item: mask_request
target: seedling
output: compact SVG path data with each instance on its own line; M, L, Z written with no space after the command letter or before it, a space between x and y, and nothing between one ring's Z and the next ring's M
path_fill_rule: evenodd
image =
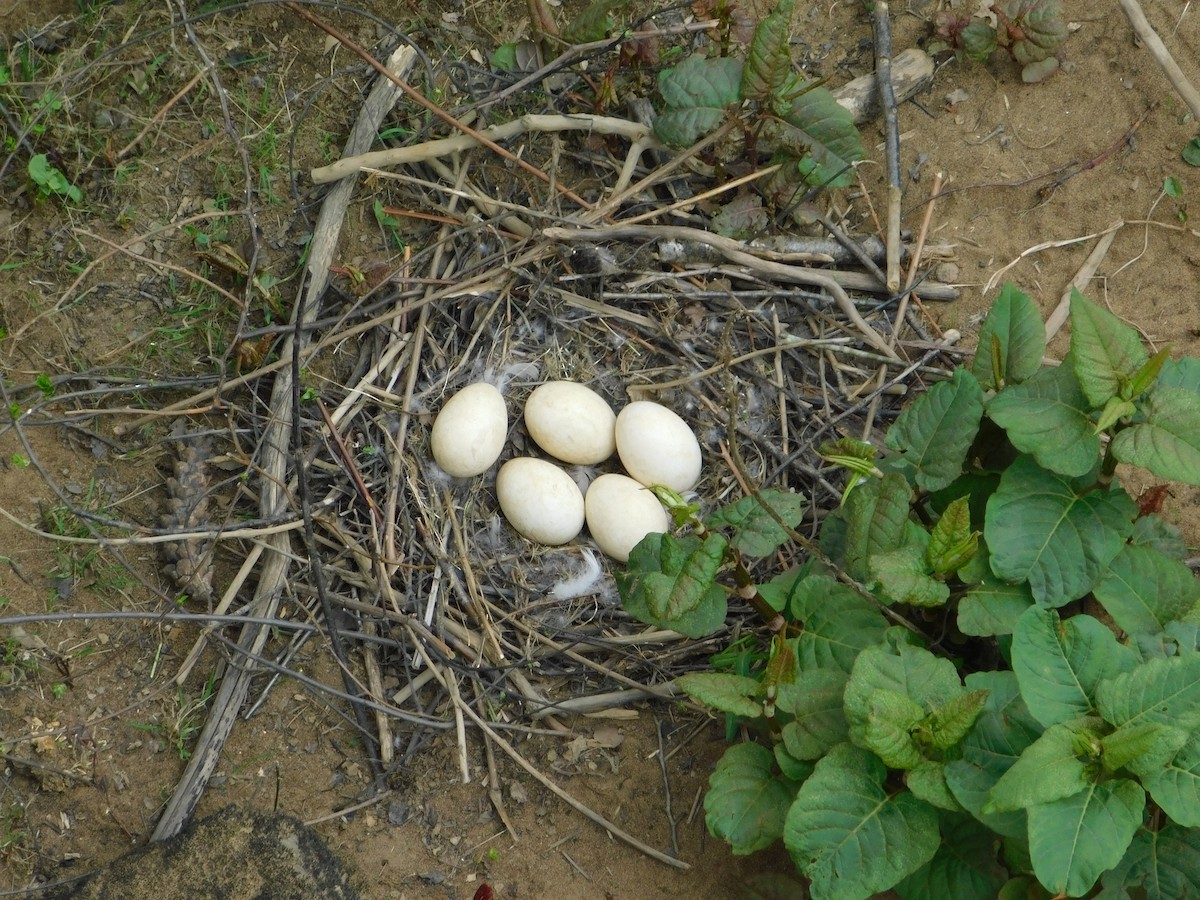
M1053 74L1060 68L1062 54L1061 45L1066 41L1068 31L1059 0L1003 0L987 8L994 20L948 11L939 14L935 39L929 48L932 53L939 49L950 49L978 62L984 62L1000 50L1007 52L1022 69L1022 80L1028 83L1040 82Z
M1103 886L1103 897L1200 895L1200 581L1184 562L1188 552L1178 530L1161 516L1162 490L1132 497L1116 475L1118 463L1169 481L1200 485L1200 360L1147 352L1134 328L1076 293L1071 302L1071 350L1059 366L1042 365L1047 337L1035 303L1008 285L983 326L975 361L910 404L886 433L886 451L846 439L821 449L858 483L839 509L824 517L817 545L793 531L804 510L798 495L768 489L704 517L664 493L683 530L645 538L617 582L626 611L643 621L700 639L723 626L731 591L762 619L758 651L721 654L722 671L689 673L676 681L689 696L737 721L752 740L729 747L710 778L705 807L708 829L744 855L782 841L816 898L866 898L890 890L904 898L1077 897ZM749 559L766 559L789 540L808 553L806 563L761 582L751 578Z
M46 154L36 154L30 158L28 165L28 173L31 180L38 188L38 194L41 199L47 199L54 196L77 203L83 203L83 194L66 176L62 171L50 163Z

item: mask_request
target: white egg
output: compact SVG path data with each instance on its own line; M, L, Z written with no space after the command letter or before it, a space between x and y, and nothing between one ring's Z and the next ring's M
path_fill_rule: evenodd
M617 474L605 474L596 479L589 487L585 500L586 521L592 537L603 552L624 563L633 549L648 533L665 533L669 527L669 514L648 488L631 478Z
M700 479L702 457L698 441L687 423L670 409L650 401L636 401L626 406L617 417L615 429L616 447L622 463L629 475L644 485L661 484L680 492L690 490Z
M496 491L501 510L511 525L526 538L547 545L563 544L577 536L582 529L584 521L584 499L578 487L566 472L548 461L530 458L514 458L501 467L496 479Z
M508 419L505 402L499 391L492 385L485 383L476 383L463 388L446 402L434 422L431 435L431 448L435 461L448 474L455 477L468 477L481 474L493 465L499 457L507 436Z
M600 395L583 385L565 381L552 381L540 385L532 392L525 405L525 423L530 435L543 450L561 461L580 465L593 465L604 461L614 452L616 414Z

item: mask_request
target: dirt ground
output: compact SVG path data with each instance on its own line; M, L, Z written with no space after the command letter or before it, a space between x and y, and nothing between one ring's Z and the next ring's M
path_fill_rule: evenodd
M127 410L75 425L98 381L123 384L128 407L153 407L164 395L141 388L139 378L204 378L231 352L226 341L237 311L185 311L174 267L197 268L198 217L192 230L163 224L222 211L243 192L242 164L223 131L218 99L205 81L157 120L155 113L202 68L183 29L168 27L175 3L0 0L0 32L8 48L10 81L28 83L3 95L9 116L0 218L0 365L5 407L39 384L57 400L19 434L0 430L0 616L163 608L164 584L153 546L134 544L97 555L68 539L89 533L69 508L97 511L130 523L156 523L169 464L162 440L143 445L114 435ZM372 779L353 732L327 704L285 679L235 729L199 808L203 815L234 801L311 821L378 898L469 898L485 880L500 898L734 897L753 876L790 871L783 853L737 860L704 829L702 799L708 773L724 747L724 727L679 706L647 703L567 723L585 743L532 735L520 742L526 756L599 814L691 867L678 872L615 840L502 757L498 763L512 834L493 811L482 742L467 729L472 782L462 785L452 731L402 752L387 793L356 811ZM962 289L959 301L926 305L939 327L960 329L969 343L1003 276L1033 296L1048 315L1103 231L1117 226L1115 239L1085 291L1177 354L1200 355L1200 242L1188 214L1200 214L1200 179L1179 154L1197 128L1114 2L1064 2L1072 28L1064 70L1040 85L1024 85L1011 62L942 64L929 90L901 109L905 228L918 229L937 172L946 180L932 214L929 239L953 245L954 258L937 273ZM198 634L166 621L71 621L0 625L0 890L15 891L94 869L146 840L183 769L219 652L210 647L182 687L171 681ZM223 10L196 25L220 69L256 173L263 270L287 275L298 263L318 195L305 173L335 157L367 79L358 63L280 3ZM362 1L384 21L396 21L435 62L481 54L522 34L525 5L488 1L400 4ZM869 24L858 3L801 3L795 18L795 58L834 86L872 67ZM1195 82L1200 80L1200 12L1182 0L1149 1L1145 11ZM350 207L346 260L364 269L387 248L368 196ZM83 204L42 197L24 172L31 150L47 154L83 191ZM892 3L897 51L925 39L938 2ZM1200 489L1180 488L1164 511L1200 544ZM304 644L291 664L317 681L341 683L322 648ZM881 130L874 123L863 128L871 158L863 182L881 210ZM13 129L51 81L62 96L21 143ZM373 45L379 24L317 7L358 42ZM861 232L873 231L868 199L855 189L837 197ZM133 38L135 44L73 81L80 60ZM155 262L116 256L96 274L84 268L117 242ZM799 887L763 884L755 896L798 896ZM1048 190L1053 174L1070 163L1084 170ZM39 68L22 60L34 32ZM232 233L209 242L235 244L246 236Z

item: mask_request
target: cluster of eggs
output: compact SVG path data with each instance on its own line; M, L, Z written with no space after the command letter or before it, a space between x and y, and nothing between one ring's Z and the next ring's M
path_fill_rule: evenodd
M628 475L603 474L591 482L585 495L566 471L552 462L528 456L508 460L497 473L496 492L502 513L516 530L532 541L557 546L576 538L586 523L593 539L603 552L623 563L645 534L668 531L669 515L648 487L657 483L681 492L691 489L701 477L701 453L695 434L675 412L659 404L642 400L629 403L618 416L601 396L578 382L552 381L536 387L525 404L524 417L529 435L548 455L564 463L587 466L603 463L616 451ZM445 404L432 425L431 450L438 465L452 477L472 477L483 473L498 460L508 435L508 417L503 395L491 384L477 382L462 389Z

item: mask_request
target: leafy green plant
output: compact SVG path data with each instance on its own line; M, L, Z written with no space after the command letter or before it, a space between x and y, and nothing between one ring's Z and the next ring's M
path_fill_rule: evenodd
M757 127L756 141L772 149L778 162L782 162L785 181L802 181L814 186L843 187L851 181L853 164L866 156L852 117L825 88L793 72L789 47L794 0L782 0L756 27L745 61L726 56L709 58L693 55L659 75L659 89L666 106L653 125L657 137L669 146L688 147L721 125L732 111L746 104Z
M1118 463L1143 469L1158 478L1200 485L1200 360L1147 352L1134 329L1077 293L1071 301L1071 350L1060 366L1043 365L1046 335L1035 304L1007 285L983 325L975 361L907 406L886 434L886 451L848 438L822 448L823 457L850 470L850 484L840 508L824 517L817 544L793 531L804 509L798 496L768 489L708 515L660 489L680 529L642 540L617 581L626 611L643 621L701 638L723 626L730 592L749 603L764 623L759 649L741 645L714 658L714 670L684 674L676 683L691 697L727 716L750 738L729 747L712 773L705 801L707 828L742 855L782 841L817 898L864 898L889 890L906 899L1086 896L1172 898L1200 895L1200 583L1183 560L1187 552L1179 531L1158 515L1160 488L1133 498L1117 478ZM805 564L765 580L752 577L753 564L791 540L807 553Z
M72 183L62 171L49 162L46 154L36 154L30 158L27 169L30 179L38 188L38 194L41 199L47 199L52 196L70 200L75 203L82 203L83 195L79 188Z
M978 62L984 62L999 50L1005 51L1022 69L1022 80L1028 83L1040 82L1059 69L1062 55L1061 46L1067 38L1068 31L1059 0L1002 0L988 7L995 20L948 11L942 12L937 20L936 39L930 49L947 48Z

